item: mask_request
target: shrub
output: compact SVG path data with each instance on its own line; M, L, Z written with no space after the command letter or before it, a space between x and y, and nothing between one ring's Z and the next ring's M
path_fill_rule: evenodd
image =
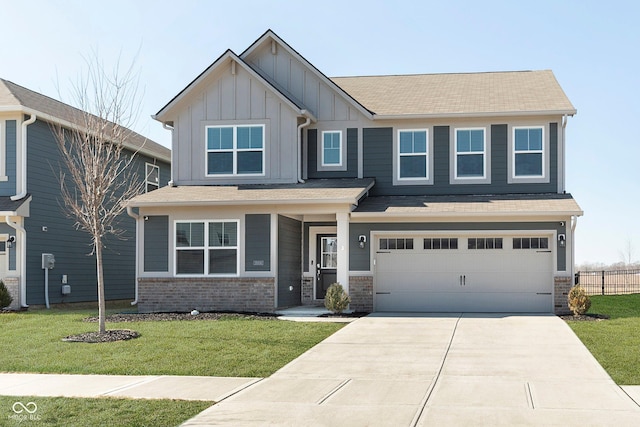
M586 313L589 309L591 305L591 301L589 297L586 293L583 288L578 285L571 289L568 295L568 306L575 316L582 315Z
M3 281L1 279L0 281L0 309L7 307L12 303L13 299L5 285Z
M350 298L345 291L342 286L338 283L333 283L327 290L325 297L325 307L330 311L335 314L340 314L346 309L350 302Z

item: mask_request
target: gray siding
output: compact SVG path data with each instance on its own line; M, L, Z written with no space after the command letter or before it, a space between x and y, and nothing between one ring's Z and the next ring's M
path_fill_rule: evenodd
M344 178L357 178L358 170L358 128L349 128L346 132L347 156L347 171L318 171L318 167L320 160L318 157L318 129L309 129L307 133L308 143L308 160L307 175L309 179Z
M278 216L278 258L277 301L278 307L287 307L301 304L301 281L302 275L301 256L302 228L300 222L283 216ZM293 291L289 290L289 286L293 286Z
M371 191L371 195L439 195L533 193L557 193L558 159L558 144L557 123L549 123L549 150L550 178L549 183L525 184L519 183L509 184L507 168L508 162L508 126L504 124L491 125L491 184L450 184L450 126L433 126L434 180L433 185L393 185L392 175L393 149L393 128L364 129L363 135L364 149L364 176L376 178L376 184Z
M302 242L303 248L303 259L304 273L309 272L309 238L310 227L329 226L335 227L337 223L335 222L305 222L304 225L303 244Z
M169 239L169 216L146 216L144 222L144 266L143 268L145 272L168 272L168 268L169 249L168 245Z
M39 120L28 127L28 189L33 198L30 207L30 217L24 219L27 233L27 304L44 304L44 274L41 268L41 253L51 253L55 255L56 265L49 275L50 303L63 302L95 301L97 296L95 256L91 256L90 238L87 233L75 230L73 220L66 217L59 193L59 169L63 168L62 161L55 139L48 124ZM124 213L120 218L118 226L125 231L121 239L111 236L105 239L104 259L105 295L107 299L130 299L134 298L135 282L135 221ZM140 179L144 179L145 162L153 163L153 160L139 155L134 162ZM68 275L68 280L72 290L71 294L63 299L60 290L62 274ZM161 180L165 180L167 176L162 170L169 168L164 162L156 162L161 165ZM47 232L43 231L42 226L47 226Z
M7 254L9 258L8 261L8 266L9 270L16 270L16 256L17 254L15 246L11 248L6 247ZM5 223L0 223L0 233L5 234L12 235L16 235L16 230L11 227Z
M555 230L559 233L566 233L566 226L562 226L557 222L530 222L508 223L498 223L351 223L349 230L350 254L350 262L349 269L353 271L369 271L371 250L375 250L372 246L370 235L371 231L436 231L449 230L453 231L506 230L512 230L516 231L524 230L525 235L527 230ZM557 261L557 271L566 271L566 248L556 247ZM367 246L361 250L358 245L358 236L363 234L367 236ZM549 243L555 245L556 241Z
M5 135L5 141L6 153L0 153L0 155L5 156L5 170L8 181L0 181L0 196L11 196L16 194L16 158L17 136L17 125L16 120L7 120L4 124L4 129Z
M271 214L249 214L245 216L245 271L271 271L271 266L270 262L271 258Z

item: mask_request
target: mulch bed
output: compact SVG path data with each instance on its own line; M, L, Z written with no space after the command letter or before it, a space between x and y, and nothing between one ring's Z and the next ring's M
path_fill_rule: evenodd
M188 313L178 313L172 312L170 313L124 313L114 314L106 316L106 322L117 323L151 321L185 321L208 320L218 320L223 317L227 318L231 317L252 319L261 320L272 320L277 319L276 315L270 314L242 313L209 312L199 313L195 315ZM83 321L95 323L98 322L98 316L83 319Z
M608 320L610 316L598 314L586 314L584 315L577 315L579 316L572 315L568 315L558 316L561 318L566 321L597 321Z
M96 343L123 341L137 338L141 335L139 333L131 330L108 330L102 334L98 332L89 332L81 334L69 336L62 339L62 341L69 342Z

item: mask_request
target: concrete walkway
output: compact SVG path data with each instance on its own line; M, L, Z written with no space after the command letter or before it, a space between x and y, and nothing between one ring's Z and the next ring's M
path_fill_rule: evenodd
M640 426L640 407L619 387L615 384L564 322L553 315L446 315L376 315L356 320L268 378L241 391L186 422L185 426L237 425L306 426L371 426L552 425L575 426L601 425Z

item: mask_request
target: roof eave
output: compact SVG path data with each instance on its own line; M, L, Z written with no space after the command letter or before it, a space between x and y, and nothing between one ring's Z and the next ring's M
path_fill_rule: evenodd
M551 218L577 216L583 216L584 212L580 210L576 211L528 211L506 212L352 212L352 217L357 218L378 218L382 217L389 218L427 218L431 219L436 218L467 218L471 217L475 218L490 217L494 218L499 217L507 218L518 217L546 217Z
M460 112L417 114L374 114L373 120L413 119L428 119L451 118L491 117L505 117L528 116L541 116L564 115L574 116L577 112L574 108L571 110L546 110L526 111L514 112L516 111L497 112Z

